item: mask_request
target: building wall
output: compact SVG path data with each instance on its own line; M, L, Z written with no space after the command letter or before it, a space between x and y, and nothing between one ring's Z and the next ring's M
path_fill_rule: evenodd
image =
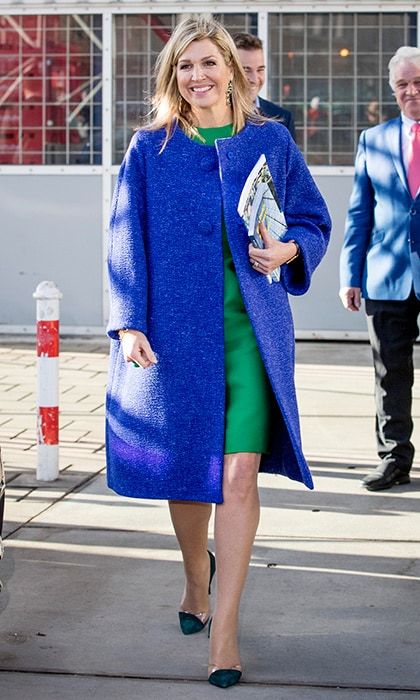
M1 323L8 328L14 325L28 327L34 324L35 301L31 297L38 283L46 278L54 280L63 294L62 309L62 321L66 326L79 327L101 327L103 323L102 310L102 258L101 177L93 175L38 175L31 176L3 175L0 181L0 208L2 212L1 237L7 244L2 244L0 285L1 311Z
M0 205L2 209L0 276L0 332L33 330L35 305L31 295L40 280L53 279L63 293L62 325L69 332L102 333L107 317L106 228L113 183L123 154L139 115L146 112L154 60L185 7L157 2L139 9L130 3L87 3L82 8L62 1L10 3L0 0ZM267 55L268 81L263 95L292 109L295 115L298 143L328 204L333 220L332 240L327 257L315 275L311 292L304 297L292 300L298 336L341 337L366 333L364 315L344 312L338 299L338 259L351 183L354 154L360 130L396 114L394 100L387 84L386 64L398 45L416 43L420 2L400 3L394 1L341 3L319 2L254 3L247 13L237 4L220 3L211 7L232 33L247 30L264 38ZM191 3L187 11L201 11Z

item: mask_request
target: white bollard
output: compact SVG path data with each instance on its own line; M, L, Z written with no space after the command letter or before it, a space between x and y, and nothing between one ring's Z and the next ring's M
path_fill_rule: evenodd
M37 302L37 439L37 462L36 479L44 481L52 481L58 478L59 470L59 384L58 380L59 366L59 304L62 294L53 281L42 281L37 287L33 295Z

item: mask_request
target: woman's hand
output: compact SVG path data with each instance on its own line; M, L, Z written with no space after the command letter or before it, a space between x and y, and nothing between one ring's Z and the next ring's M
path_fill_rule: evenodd
M157 363L157 359L146 336L142 332L135 330L129 329L119 333L121 333L120 339L125 362L134 362L135 365L147 368Z
M249 256L251 264L255 270L265 275L269 274L275 269L290 260L298 251L296 243L293 241L285 242L277 241L270 236L264 224L260 222L259 229L264 242L264 249L255 248L251 243L249 246Z

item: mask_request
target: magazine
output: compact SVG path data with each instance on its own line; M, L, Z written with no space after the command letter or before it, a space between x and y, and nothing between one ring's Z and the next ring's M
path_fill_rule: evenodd
M262 154L248 176L241 194L238 206L238 211L248 230L248 236L254 247L264 249L264 243L258 227L261 222L265 225L269 234L276 240L281 240L287 232L287 226L283 211L280 206L272 177L264 154ZM274 281L280 282L280 268L278 267L266 276L270 284Z

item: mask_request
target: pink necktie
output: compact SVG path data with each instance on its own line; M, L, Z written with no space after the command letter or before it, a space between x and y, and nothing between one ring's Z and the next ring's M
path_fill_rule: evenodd
M413 198L416 197L420 184L420 123L417 122L412 125L411 129L412 139L410 145L408 157L408 181L410 192Z

